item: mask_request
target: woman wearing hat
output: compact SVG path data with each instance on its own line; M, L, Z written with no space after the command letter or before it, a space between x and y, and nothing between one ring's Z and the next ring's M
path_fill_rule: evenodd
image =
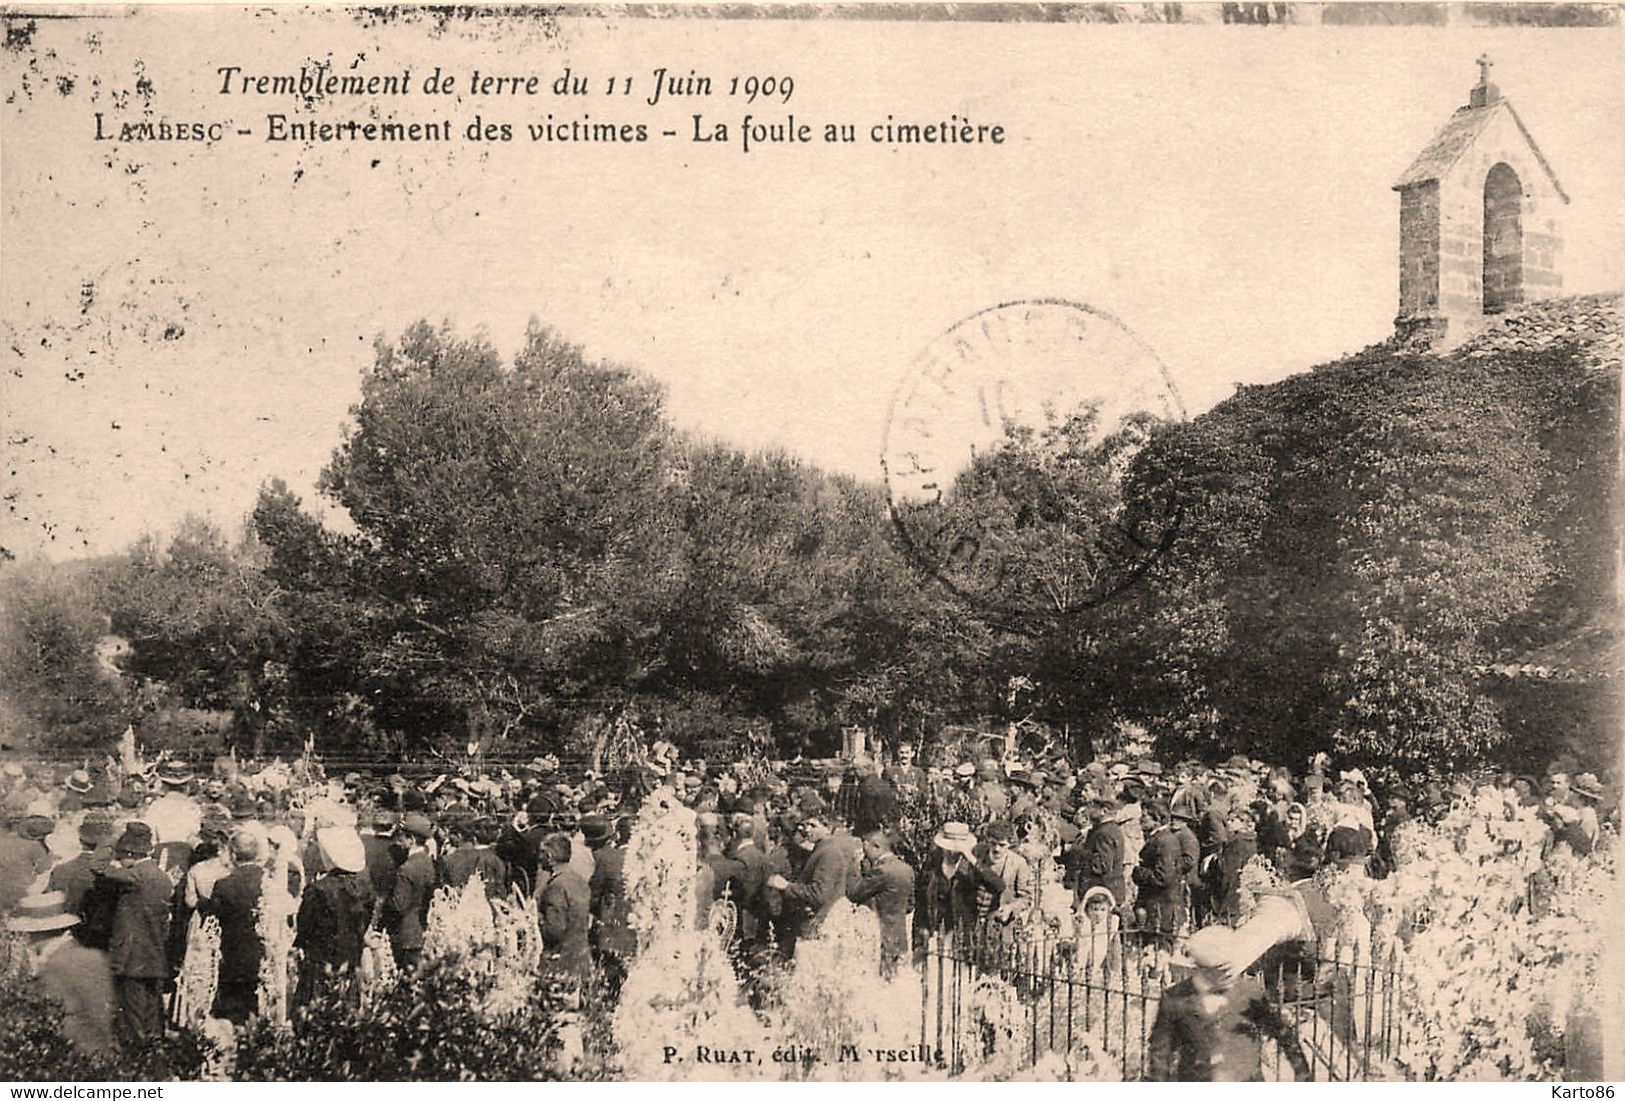
M83 1055L94 1057L112 1053L115 993L106 953L80 945L70 933L80 920L67 908L65 895L59 891L50 891L21 898L6 923L7 932L25 937L30 965L37 990L62 1009L61 1034Z
M366 873L366 851L356 830L343 827L324 827L315 833L321 871L304 892L299 911L294 946L303 952L295 1004L305 1004L327 989L341 990L350 1004L359 1003L359 989L352 981L363 952L365 934L370 923L375 899L370 878Z

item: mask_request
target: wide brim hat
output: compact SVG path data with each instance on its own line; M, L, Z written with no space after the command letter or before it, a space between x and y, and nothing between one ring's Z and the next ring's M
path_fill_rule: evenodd
M955 767L953 771L956 776L967 778L974 776L976 773L976 766L970 762L963 762Z
M973 856L977 841L968 825L962 822L949 822L944 824L933 839L933 844L938 848L952 852L958 852L967 856Z
M172 760L166 760L157 767L157 778L161 783L176 786L182 786L192 781L194 777L191 768L184 762Z
M92 788L92 780L87 770L79 769L71 773L64 782L64 787L81 795L89 793Z
M1592 801L1600 800L1602 793L1601 783L1593 773L1582 773L1571 782L1571 789L1575 794Z
M79 917L67 911L65 893L59 890L26 895L16 903L6 923L8 931L19 933L56 931L69 928L79 923Z
M1025 770L1019 770L1010 775L1009 779L1011 783L1025 787L1031 788L1035 788L1039 785L1034 781L1032 772Z
M323 858L332 867L345 872L362 872L365 868L365 849L361 839L355 830L338 827L326 827L316 831L317 847Z

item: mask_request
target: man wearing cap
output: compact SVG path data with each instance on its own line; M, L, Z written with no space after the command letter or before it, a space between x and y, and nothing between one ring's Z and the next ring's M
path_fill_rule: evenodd
M399 836L408 849L408 855L399 868L381 914L382 927L389 933L397 966L405 970L414 969L421 956L424 928L428 909L437 881L436 871L426 847L433 829L426 815L413 810L404 816Z
M1008 822L994 821L987 826L984 844L985 850L981 863L998 877L1000 889L983 889L978 896L979 916L990 916L1001 923L1006 924L1029 913L1036 903L1037 886L1032 869L1026 858L1015 847L1013 830Z
M315 838L321 870L302 895L296 926L294 946L303 952L295 1004L305 1004L330 987L342 990L353 1004L359 1000L359 990L351 981L359 965L375 902L371 881L366 872L366 856L361 837L353 829L333 826L317 829Z
M152 857L154 842L152 828L142 821L130 821L113 847L114 862L100 877L117 891L109 953L118 1007L117 1028L120 1042L133 1051L142 1050L162 1037L164 1021L163 986L168 977L167 939L173 893L173 885Z
M116 1001L107 954L81 945L71 934L79 919L67 909L62 892L50 891L21 898L6 923L7 931L26 938L29 964L37 990L62 1010L61 1034L80 1054L92 1057L110 1055L113 1048L113 1023Z
M981 892L1001 893L1005 885L995 872L978 861L976 854L977 840L965 822L950 822L943 825L933 839L934 856L925 872L925 881L920 893L915 936L917 947L923 948L929 934L943 934L962 942L974 933L978 917L978 897Z
M10 832L0 833L0 914L8 912L52 866L54 859L44 841L54 830L53 808L46 802L36 800L27 806Z
M1194 967L1193 975L1169 987L1162 996L1149 1040L1146 1077L1151 1081L1230 1082L1262 1080L1263 1060L1262 1037L1274 1040L1300 1080L1310 1072L1295 1037L1257 979L1241 974L1251 961L1240 958L1240 945L1233 930L1223 926L1210 926L1190 935L1185 949Z

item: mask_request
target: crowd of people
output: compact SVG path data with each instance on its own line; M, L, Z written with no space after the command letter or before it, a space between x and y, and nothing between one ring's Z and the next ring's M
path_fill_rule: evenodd
M296 960L292 1006L331 990L353 992L370 951L386 951L394 968L410 971L420 963L431 900L439 889L481 882L490 896L533 899L548 970L612 999L639 945L629 921L625 861L632 820L646 795L666 787L695 813L698 920L723 922L746 986L769 964L791 958L841 899L874 909L887 972L947 937L1016 944L1064 925L1091 960L1125 936L1169 947L1191 931L1240 921L1243 869L1262 857L1286 883L1306 879L1324 865L1358 866L1379 877L1395 862L1394 830L1413 816L1436 817L1473 790L1466 781L1375 797L1364 775L1316 756L1301 774L1240 756L1217 765L1136 759L1073 766L1057 753L1025 761L992 756L925 767L906 743L885 763L867 755L833 762L718 767L683 760L663 742L636 767L562 780L556 761L418 775L324 777L318 766L246 768L221 757L205 772L177 759L137 768L4 764L0 782L0 911L10 932L26 939L34 982L63 1008L67 1039L89 1052L152 1044L174 1016L178 976L204 916L219 923L218 979L209 1015L240 1026L262 1009L270 913L285 913ZM1602 786L1593 773L1494 777L1548 822L1547 846L1584 854L1599 842Z

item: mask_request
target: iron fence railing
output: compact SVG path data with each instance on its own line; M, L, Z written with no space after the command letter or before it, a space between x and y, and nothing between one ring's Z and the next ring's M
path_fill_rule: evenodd
M922 980L920 1042L934 1050L943 1069L959 1075L1000 1057L1006 1069L1034 1066L1051 1053L1069 1058L1084 1055L1125 1080L1142 1080L1150 1074L1150 1039L1164 991L1184 977L1175 945L1129 932L1101 938L1063 939L987 924L955 934L933 934L925 939L919 961ZM1344 944L1294 944L1274 949L1250 969L1281 1023L1280 1040L1263 1039L1261 1073L1266 1080L1301 1080L1304 1064L1313 1081L1348 1081L1401 1077L1394 1064L1404 1035L1401 996L1403 965L1397 955L1375 960Z

